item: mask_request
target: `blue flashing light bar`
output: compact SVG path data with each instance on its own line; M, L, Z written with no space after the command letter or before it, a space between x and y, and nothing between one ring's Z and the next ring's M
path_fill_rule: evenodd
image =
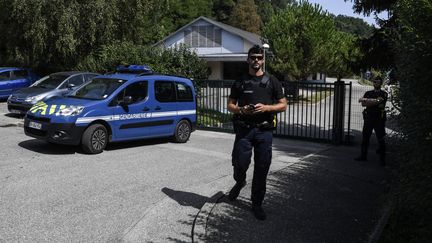
M119 72L136 73L145 73L152 72L151 68L149 66L145 65L120 65L116 67L116 71Z

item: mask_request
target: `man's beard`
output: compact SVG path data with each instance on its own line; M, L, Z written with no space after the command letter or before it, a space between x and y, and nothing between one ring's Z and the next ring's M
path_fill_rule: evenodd
M261 67L262 66L258 63L255 62L251 64L250 67L256 71L258 71Z

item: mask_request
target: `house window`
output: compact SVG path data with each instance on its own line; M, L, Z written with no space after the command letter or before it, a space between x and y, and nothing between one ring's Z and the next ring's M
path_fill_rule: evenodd
M221 45L221 30L212 26L192 26L192 28L184 31L184 36L185 44L191 47L220 47Z

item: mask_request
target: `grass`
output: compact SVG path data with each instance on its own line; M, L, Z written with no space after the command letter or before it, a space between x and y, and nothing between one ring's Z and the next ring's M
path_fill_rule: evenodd
M297 103L299 102L303 102L315 104L320 102L333 94L334 93L330 90L322 90L315 92L314 93L307 96L300 95L298 99L299 100L292 100Z
M199 125L208 126L214 126L217 124L221 124L226 123L231 121L231 117L233 117L229 114L223 113L219 111L208 109L199 108L198 111L198 121Z

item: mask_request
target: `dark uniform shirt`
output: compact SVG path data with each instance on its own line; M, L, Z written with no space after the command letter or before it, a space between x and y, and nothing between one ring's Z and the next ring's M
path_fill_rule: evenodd
M369 90L371 91L367 91L364 95L363 98L370 98L374 99L381 98L384 100L382 101L376 105L368 107L366 107L365 112L366 118L377 119L385 119L385 105L387 101L388 93L382 90Z
M261 82L264 76L257 76L247 75L242 79L237 81L233 84L229 98L237 100L239 106L244 106L250 104L254 105L260 103L267 105L271 105L277 103L277 99L278 100L284 97L282 86L280 82L273 76L269 74L269 80L265 83ZM273 116L271 113L262 113L258 114L246 115L239 116L240 120L257 123L261 123L265 121L272 120Z

